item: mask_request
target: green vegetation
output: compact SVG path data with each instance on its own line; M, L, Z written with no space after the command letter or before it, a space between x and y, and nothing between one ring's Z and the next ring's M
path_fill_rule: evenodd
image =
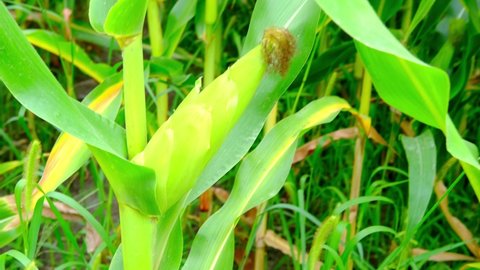
M479 94L480 2L473 0L243 0L177 0L3 1L0 7L0 269L257 269L480 269L479 222L480 177L479 146Z

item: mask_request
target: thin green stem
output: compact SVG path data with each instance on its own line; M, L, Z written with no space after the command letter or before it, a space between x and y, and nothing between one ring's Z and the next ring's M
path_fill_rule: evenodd
M164 51L163 42L163 35L161 17L161 6L157 0L150 0L147 12L147 18L149 33L151 49L151 57L158 57L162 55ZM156 94L157 116L157 121L159 126L168 119L168 113L169 105L168 96L166 93L167 85L161 82L167 79L161 76L159 82L155 83Z
M404 12L402 20L402 29L404 33L408 33L409 27L410 29L412 15L413 5L413 0L406 0L405 4L404 5ZM406 43L409 37L410 36L405 36L404 39L404 43Z
M146 113L144 81L142 39L140 35L134 38L122 49L123 63L124 93L125 113L126 131L128 155L130 159L143 150L147 142Z
M149 3L147 13L147 18L151 48L151 52L153 57L159 57L163 52L163 34L161 24L161 19L160 6L157 0L150 0Z
M217 44L216 40L221 36L221 32L217 37L218 31L214 28L219 26L216 25L217 19L217 0L206 0L205 7L205 28L204 67L203 86L205 87L209 84L215 79L216 75ZM200 217L204 219L209 215L211 211L212 199L209 195L209 191L205 191L202 195L201 193L200 201L202 202L202 210L205 214Z
M214 40L215 40L215 31L214 27L217 20L217 0L206 0L205 17L205 44L204 67L204 87L214 80L215 76L216 48Z
M362 83L362 90L360 104L359 112L364 115L368 117L369 111L371 98L372 84L370 75L366 72L365 71Z

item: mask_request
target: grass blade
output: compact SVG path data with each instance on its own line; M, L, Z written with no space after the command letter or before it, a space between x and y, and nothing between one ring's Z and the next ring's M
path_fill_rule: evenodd
M172 56L180 41L187 24L194 16L197 3L197 0L178 0L175 4L169 14L168 14L166 27L164 35L164 55L168 57Z
M422 218L427 208L433 191L434 181L436 173L436 148L433 136L430 131L426 131L420 136L413 138L402 136L402 143L406 152L409 168L409 189L408 210L407 233L407 237L414 232L415 227Z

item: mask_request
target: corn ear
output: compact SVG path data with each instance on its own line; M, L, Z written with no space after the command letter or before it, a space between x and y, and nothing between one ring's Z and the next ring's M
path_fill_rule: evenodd
M194 184L195 179L201 171L205 164L205 158L210 147L210 143L211 119L209 111L203 106L197 105L191 105L177 111L155 134L143 154L143 165L151 168L155 170L157 183L157 201L161 212L164 212L186 193ZM139 157L135 157L134 161L139 161Z
M157 202L161 211L164 212L188 192L192 187L209 160L219 148L230 131L243 113L256 91L267 69L283 74L293 54L294 48L293 37L285 30L270 30L265 33L263 42L238 60L234 65L212 82L200 93L198 84L180 105L170 119L162 125L152 138L142 153L134 158L134 162L144 165L155 170L157 183ZM284 65L280 69L279 61Z

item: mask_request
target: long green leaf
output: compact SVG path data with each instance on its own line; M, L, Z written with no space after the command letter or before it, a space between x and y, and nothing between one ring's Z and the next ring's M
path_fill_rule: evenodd
M96 81L101 82L111 75L115 74L115 69L106 64L93 62L84 50L77 45L64 39L63 37L53 32L40 29L31 29L23 31L29 42L36 46L59 56L67 61L71 62L83 72L96 80Z
M430 66L418 59L402 46L383 24L370 5L367 0L339 0L335 1L323 0L316 0L316 2L329 17L341 28L355 39L357 48L368 72L371 76L376 89L381 98L389 104L404 113L424 123L442 130L446 137L448 150L452 156L469 165L476 170L480 170L480 165L477 160L477 156L471 151L458 132L448 114L448 107L450 84L448 75L440 69ZM472 173L470 169L466 171L471 184L476 192L476 197L480 199L480 180L477 173Z
M227 246L229 237L234 229L239 217L249 209L274 196L281 189L289 171L296 147L297 138L303 130L308 129L316 125L329 122L343 109L349 108L348 103L337 97L327 97L311 103L297 113L279 122L266 136L255 150L246 157L240 166L231 194L222 208L208 219L206 223L202 226L194 240L191 250L183 269L210 269L215 269L220 261L223 252L228 252L228 248L224 251Z
M435 2L435 0L423 0L425 1L421 1L413 19L405 35L405 39L407 39L410 35L416 28L421 21L426 17L431 8Z
M126 152L124 130L112 121L102 117L68 96L36 52L26 39L19 27L15 22L2 2L0 6L0 50L0 79L20 103L38 116L62 130L90 144L120 156L125 156Z
M175 4L168 15L167 20L164 36L163 45L165 49L163 54L168 57L171 57L179 43L185 29L188 23L193 17L195 13L197 2L197 0L178 0Z
M426 131L420 136L413 138L402 136L402 142L405 149L409 167L409 187L408 212L407 235L413 232L414 228L420 221L425 213L433 191L434 181L436 173L436 149L434 139L432 134L430 131Z
M275 103L296 77L305 63L313 45L314 38L320 10L311 1L301 0L280 1L276 0L258 0L256 4L243 50L243 54L258 45L262 38L265 29L274 26L282 26L288 28L294 37L303 37L297 40L295 54L288 72L284 77L277 74L267 74L262 81L254 97L237 123L225 140L220 148L207 165L187 199L187 203L191 202L216 182L222 176L227 172L245 155L259 133L268 114Z
M23 163L21 161L15 160L13 161L11 161L0 163L0 175L2 175L21 166L22 166Z

